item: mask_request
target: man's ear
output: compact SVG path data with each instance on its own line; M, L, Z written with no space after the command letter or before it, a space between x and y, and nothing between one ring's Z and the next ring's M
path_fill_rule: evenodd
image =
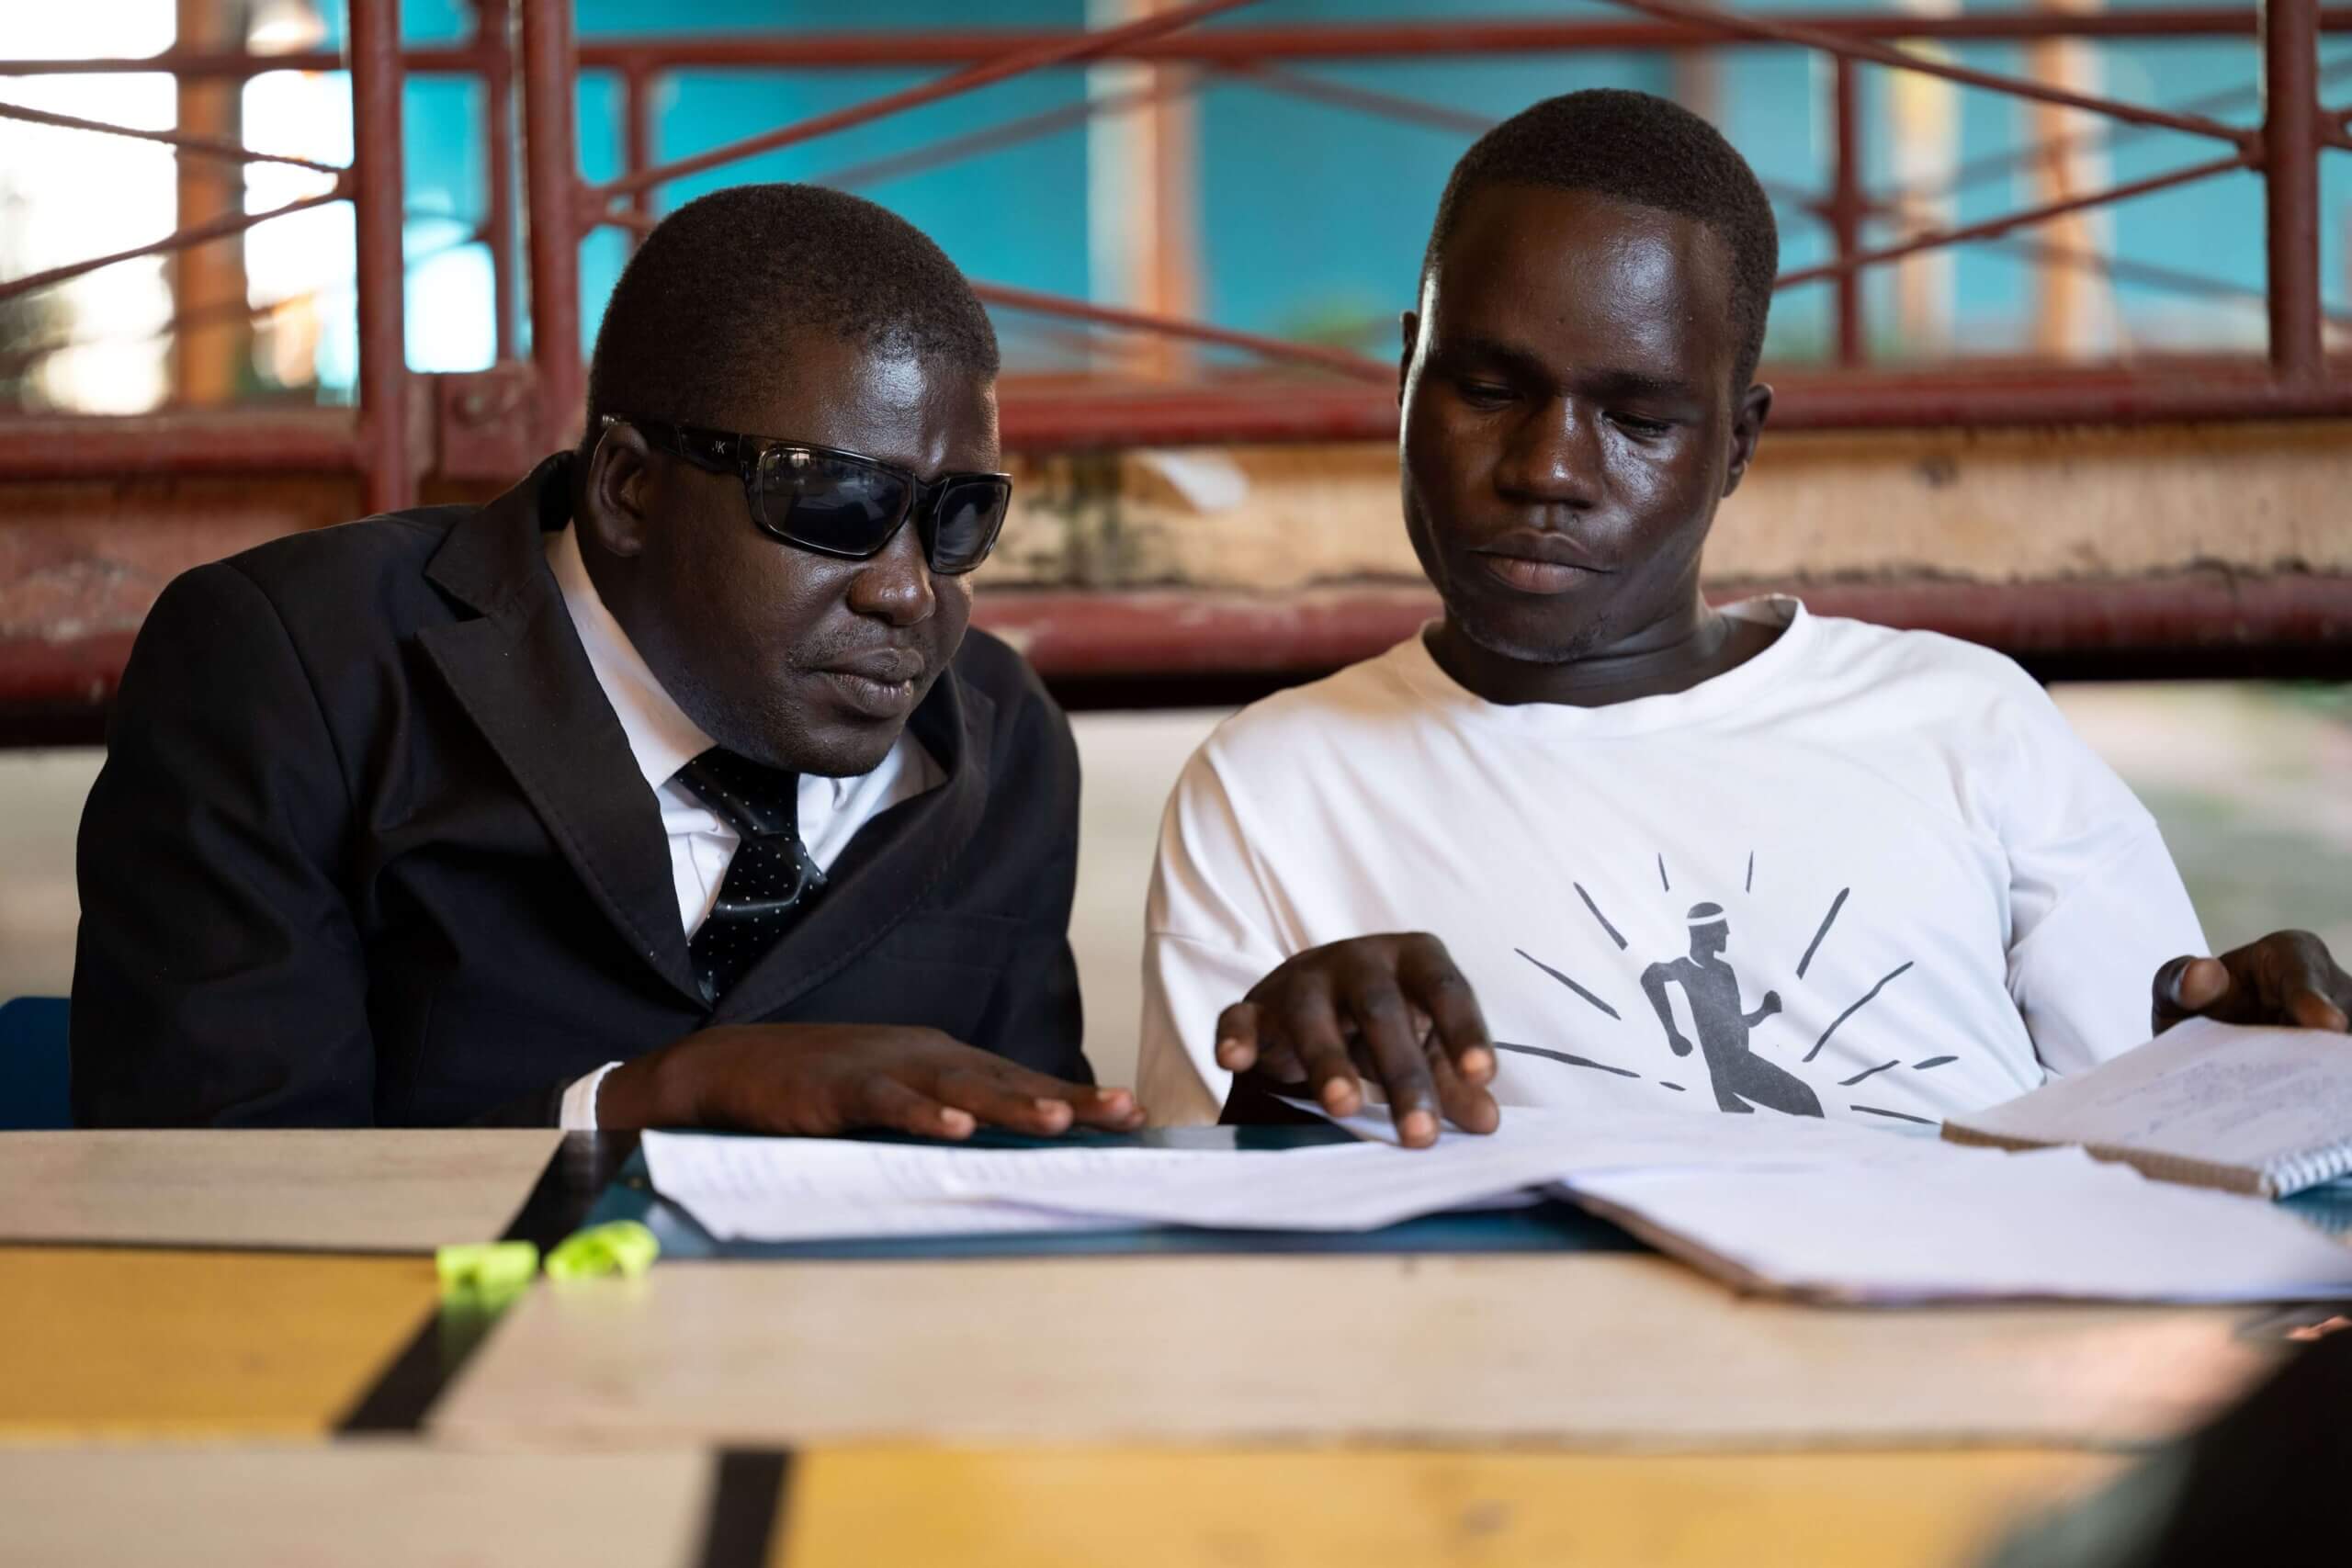
M644 548L652 475L650 446L641 433L626 422L605 423L589 458L577 524L610 557L633 558Z
M1400 314L1401 344L1398 368L1397 399L1400 408L1404 400L1406 387L1417 348L1419 333L1419 312L1409 309Z
M1727 497L1736 491L1754 458L1772 403L1773 390L1767 383L1753 382L1741 396L1731 430L1731 452L1722 495Z

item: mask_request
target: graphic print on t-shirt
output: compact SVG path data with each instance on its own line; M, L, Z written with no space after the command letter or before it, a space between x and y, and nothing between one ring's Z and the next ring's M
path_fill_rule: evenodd
M1821 1097L1799 1072L1758 1054L1754 1038L1759 1026L1783 1010L1778 989L1765 989L1753 1009L1745 1007L1743 976L1728 956L1733 951L1732 918L1721 904L1702 900L1683 911L1688 953L1648 963L1637 979L1668 1047L1677 1058L1698 1055L1704 1065L1720 1111L1750 1114L1759 1106L1791 1115L1822 1117ZM1798 1061L1811 1063L1839 1030L1914 965L1906 958L1842 1010ZM1523 948L1513 950L1521 957L1615 1022L1638 1026L1592 990ZM1645 1072L1555 1050L1498 1041L1498 1049L1640 1079ZM1849 901L1851 886L1838 891L1795 967L1801 983ZM1630 953L1630 943L1581 883L1571 883L1585 908L1620 951ZM1897 1057L1838 1081L1846 1089L1904 1065ZM1928 1119L1855 1102L1854 1111L1923 1123ZM1911 1071L1933 1070L1955 1059L1939 1055L1911 1065ZM1661 893L1673 893L1664 857L1657 859ZM1753 892L1755 859L1750 855L1744 886ZM1659 1087L1682 1093L1684 1084L1657 1077Z
M1689 1056L1694 1045L1679 1029L1667 987L1679 985L1684 994L1721 1111L1739 1113L1753 1111L1752 1101L1792 1115L1822 1116L1819 1100L1802 1079L1752 1053L1749 1041L1750 1030L1781 1010L1778 991L1767 990L1754 1012L1742 1012L1740 978L1722 956L1730 942L1728 919L1720 905L1703 901L1688 910L1689 956L1650 964L1639 981L1676 1056Z

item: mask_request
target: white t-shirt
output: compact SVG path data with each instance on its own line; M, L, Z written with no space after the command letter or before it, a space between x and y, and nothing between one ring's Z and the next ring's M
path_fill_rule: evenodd
M1686 692L1595 708L1486 703L1446 676L1418 637L1331 678L1258 703L1223 725L1187 764L1168 807L1149 898L1138 1091L1159 1121L1213 1119L1230 1083L1212 1059L1217 1014L1291 954L1339 940L1394 931L1435 932L1475 989L1499 1050L1495 1092L1502 1104L1575 1104L1601 1074L1695 1111L1823 1113L1895 1128L1997 1102L2122 1052L2148 1037L2151 980L2165 960L2207 948L2157 826L2124 784L2071 730L2040 687L2007 659L1956 639L1808 615L1794 599L1744 602L1727 613L1787 628L1748 662Z

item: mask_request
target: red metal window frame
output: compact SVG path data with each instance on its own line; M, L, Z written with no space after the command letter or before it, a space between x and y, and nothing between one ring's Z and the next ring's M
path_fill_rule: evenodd
M332 188L270 212L235 215L122 253L0 283L0 299L125 259L187 247L326 201L356 206L361 346L357 412L189 411L129 418L0 416L0 481L213 474L356 474L371 509L412 504L426 465L402 323L401 96L410 72L482 80L490 197L480 235L491 254L499 371L486 407L536 412L512 434L526 452L568 441L583 400L578 244L594 226L649 227L664 182L1033 71L1112 59L1173 63L1356 110L1476 135L1478 116L1286 72L1282 62L1549 51L1802 47L1826 55L1835 149L1827 190L1773 193L1827 230L1834 260L1782 276L1781 288L1823 283L1836 290L1834 366L1776 372L1776 429L1825 429L2352 416L2352 365L2327 359L2319 264L2319 154L2352 146L2352 110L2323 105L2320 34L2352 29L2352 6L2275 0L2256 7L1918 15L1748 16L1679 0L1614 0L1626 17L1195 28L1251 0L1209 0L1103 31L866 32L574 40L570 0L476 0L476 36L461 47L401 51L397 0L353 0L345 54L175 51L146 60L0 61L0 75L141 71L232 81L279 70L350 70L356 157L348 170L281 157L334 178ZM2243 168L2264 180L2269 350L2265 359L2185 359L2136 369L2039 365L1916 371L1868 367L1860 287L1867 269L1929 248L1994 243L2127 276L2127 264L2061 254L2012 235L2046 220ZM1897 194L1865 187L1858 79L1863 67L1910 71L2217 142L2215 157L2106 190L1872 248L1863 234ZM2352 650L2352 608L2337 578L2198 576L2133 584L1809 585L1817 608L1951 631L2024 656L2177 655L2201 669L2267 649ZM1172 385L1038 387L1005 399L1006 445L1032 452L1140 446L1389 438L1395 434L1394 367L1362 355L1001 286L980 286L992 303L1092 328L1172 334L1320 375ZM988 620L1020 634L1048 677L1167 694L1329 667L1406 635L1432 606L1418 590L1333 590L1262 604L1218 595L991 593ZM2259 37L2261 125L2241 130L2211 117L2223 101L2155 109L1963 67L1905 50L1907 40L1944 40ZM940 78L665 165L654 162L650 103L668 71L946 67ZM20 641L0 650L0 709L100 704L120 671L128 633L66 642ZM938 164L1190 89L1168 84L966 133L839 178ZM574 84L583 69L616 73L623 89L624 175L592 187L578 174ZM135 130L0 104L0 115L161 141L190 155L247 161L266 155L199 137ZM2055 141L1962 168L1953 185L2065 152ZM2136 266L2142 276L2188 292L2244 292L2177 268ZM533 354L514 364L526 275Z
M1436 122L1451 111L1275 73L1272 62L1510 51L1795 46L1830 57L1836 155L1830 189L1801 205L1828 225L1835 259L1783 276L1782 288L1826 280L1837 289L1838 363L1862 366L1860 276L1870 267L1939 246L2000 239L2045 220L2245 168L2265 181L2269 352L2267 367L2039 370L2030 375L1786 376L1779 423L1792 427L2352 415L2352 379L2327 363L2319 266L2318 158L2322 149L2352 147L2346 112L2321 104L2317 48L2322 30L2352 28L2352 7L2270 0L2260 7L1955 16L1750 16L1680 0L1614 0L1628 18L1196 28L1252 0L1205 0L1107 30L765 35L575 41L568 0L476 0L480 27L468 46L401 51L396 0L353 0L345 55L170 51L149 60L0 62L0 75L135 70L229 79L284 69L351 69L357 159L329 191L278 209L177 232L135 250L0 283L0 299L136 255L184 248L322 201L350 199L356 209L361 350L356 422L275 413L109 419L0 419L0 478L187 468L358 471L376 509L412 502L420 475L401 344L401 92L409 71L465 73L484 80L492 197L487 222L501 355L515 347L517 229L526 231L539 446L567 439L583 391L577 242L594 224L643 228L662 183L1035 71L1112 58L1192 63L1372 112ZM1860 182L1855 77L1860 65L1903 70L2219 141L2222 156L2109 189L1871 249L1861 236L1876 203ZM1393 426L1392 367L1360 355L989 284L982 291L1000 306L1117 330L1169 333L1335 373L1330 387L1139 389L1007 408L1007 438L1035 447L1161 440L1278 440L1385 434ZM2154 108L1973 69L1905 50L1903 40L2248 36L2262 41L2264 122L2244 130L2194 110ZM678 69L911 65L952 66L944 76L685 159L654 164L647 104L662 73ZM597 187L579 178L572 85L582 69L616 71L624 82L625 174ZM188 153L247 160L264 155L197 139L81 121L74 129L164 141ZM510 149L518 84L524 132L519 209ZM957 138L959 152L1000 144L1016 127ZM0 106L0 113L64 124L72 118Z

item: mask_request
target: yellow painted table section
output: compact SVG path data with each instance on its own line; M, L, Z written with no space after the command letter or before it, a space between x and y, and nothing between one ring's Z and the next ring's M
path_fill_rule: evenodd
M328 1431L424 1323L439 1292L431 1258L148 1249L0 1247L0 1442L197 1436L322 1436Z
M866 1568L873 1564L956 1564L960 1568L1551 1568L1564 1564L1643 1564L1664 1568L1962 1568L2030 1511L2083 1494L2123 1462L2108 1455L2027 1450L1665 1457L1414 1450L1300 1450L820 1449L797 1457L781 1494L741 1499L760 1507L721 1552L719 1463L701 1450L486 1452L404 1440L362 1439L325 1446L162 1446L18 1451L0 1464L0 1560L68 1568L166 1561L190 1568L284 1562L334 1568L574 1568L594 1563L758 1568L763 1532L765 1568Z
M1723 1568L1933 1568L1968 1563L2030 1511L2079 1495L2120 1468L2114 1457L2050 1450L1651 1456L1423 1451L970 1451L820 1449L799 1461L771 1556L772 1568L858 1568L876 1563L956 1563L961 1568L1058 1568L1116 1562L1123 1568L1512 1568L1589 1563Z
M317 1437L328 1433L426 1322L439 1297L431 1253L437 1245L494 1238L525 1202L559 1141L554 1130L368 1130L32 1132L0 1134L0 1443L190 1436Z

